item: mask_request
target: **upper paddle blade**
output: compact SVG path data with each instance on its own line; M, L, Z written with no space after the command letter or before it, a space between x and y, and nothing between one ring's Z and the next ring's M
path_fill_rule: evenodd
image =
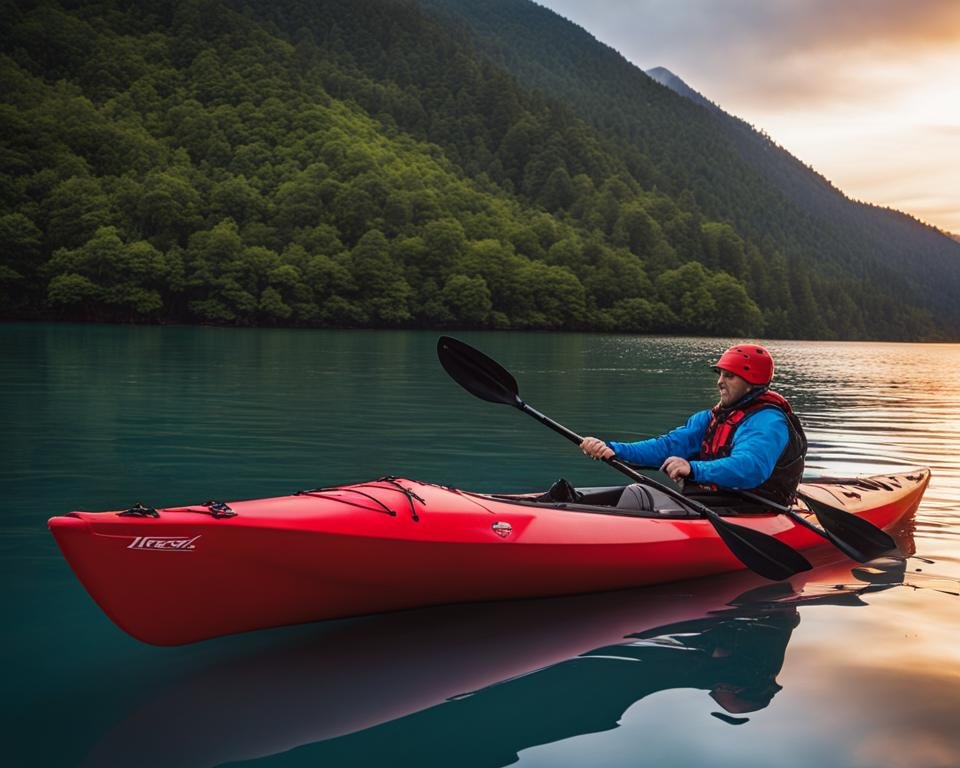
M863 562L873 559L896 549L896 542L885 532L865 519L804 495L803 499L825 530L833 535L835 542L841 540L854 550L855 554L843 548L853 559Z
M744 526L731 524L716 515L712 515L707 518L713 523L715 529L734 555L749 568L764 577L776 581L786 579L802 571L810 570L813 566L804 556L789 546L771 536Z
M498 363L467 344L452 337L441 336L437 344L437 353L441 364L447 373L465 389L475 396L487 401L520 407L522 403L518 395L518 386L515 378Z

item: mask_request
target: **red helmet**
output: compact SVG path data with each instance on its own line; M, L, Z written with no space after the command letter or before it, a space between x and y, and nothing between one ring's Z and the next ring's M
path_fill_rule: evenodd
M761 386L768 385L772 380L774 369L773 359L768 351L761 346L753 344L742 344L731 347L724 352L714 366L715 370L726 370L740 376L750 384Z

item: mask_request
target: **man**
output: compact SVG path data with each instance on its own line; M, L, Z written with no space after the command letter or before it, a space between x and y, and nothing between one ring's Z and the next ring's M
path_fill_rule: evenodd
M642 466L657 466L673 480L682 482L684 493L699 495L722 493L722 489L749 490L778 504L791 505L802 475L807 444L802 426L786 399L769 389L775 365L767 349L755 344L741 344L726 350L714 366L718 374L719 403L711 409L694 413L684 425L660 437L633 443L612 442L608 444L594 437L586 437L581 444L582 453L599 460L615 457L623 461ZM729 494L730 505L742 504L742 498Z

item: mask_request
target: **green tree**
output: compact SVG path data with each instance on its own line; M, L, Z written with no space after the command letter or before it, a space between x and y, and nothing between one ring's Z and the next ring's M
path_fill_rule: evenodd
M12 213L0 216L0 252L3 256L0 265L0 315L12 313L26 308L35 295L32 289L38 269L41 265L42 233L30 218L21 213Z
M723 272L712 273L696 262L691 262L676 269L664 272L656 280L657 294L677 320L674 330L686 333L694 333L701 329L712 335L750 335L760 333L763 328L763 316L756 304L748 295L744 286L734 277Z
M378 210L373 200L367 192L361 186L351 183L342 186L332 202L332 208L338 228L347 243L357 243L378 216ZM315 217L312 223L319 223L319 217Z
M593 264L582 272L584 286L600 307L608 307L622 299L630 297L650 296L654 289L646 274L642 264L632 253L621 250L614 250L599 244L594 244L586 250L592 258Z
M626 247L635 255L642 257L652 252L656 246L663 238L660 227L639 203L630 203L620 207L620 211L613 229L612 240L614 244Z
M571 206L576 198L573 184L565 167L561 166L554 169L547 178L539 195L540 202L546 210L553 212L560 212Z
M51 306L70 318L131 321L147 318L159 312L163 307L163 279L167 271L163 255L145 240L124 244L115 227L101 227L87 243L76 249L63 248L56 252L46 268L50 278L47 290L47 299Z
M721 272L712 277L709 288L716 310L716 316L708 321L710 330L717 335L738 336L759 335L763 330L763 316L758 306L748 295L744 285L731 275Z
M297 228L316 227L325 221L324 182L328 175L327 169L320 164L315 164L293 179L280 183L273 196L274 210L274 221L280 230L289 233ZM366 212L359 214L356 222L351 221L351 225L361 229L366 221Z
M439 282L445 282L465 254L467 242L463 226L457 219L445 218L429 222L423 229L423 242L424 248L417 264L420 274L430 276Z
M412 318L409 304L413 293L404 276L402 268L391 258L388 242L380 230L370 230L360 240L351 253L351 273L360 296L361 304L373 322L390 326L400 325Z
M521 293L517 304L510 313L511 320L519 327L551 330L566 328L570 329L579 327L586 317L586 293L583 286L573 273L563 267L552 266L536 261L526 262L519 272Z
M612 322L610 330L633 333L652 333L667 329L676 324L676 317L663 303L640 297L622 299L613 307L611 312Z
M220 323L232 323L256 311L257 299L238 285L232 273L242 261L244 248L236 223L231 219L224 219L210 229L196 232L189 239L185 257L185 287L188 293L190 310L201 322Z
M731 226L722 223L712 222L706 222L701 225L701 229L703 242L704 262L708 267L725 272L739 279L745 279L749 273L744 243Z
M582 274L587 268L587 263L582 245L575 238L564 238L552 244L549 249L546 258L547 263L566 267L576 274Z
M43 204L44 211L46 215L46 247L51 250L63 247L76 247L88 241L99 228L110 224L112 217L111 203L103 191L100 182L93 178L84 178L74 177L65 180L57 185Z
M227 178L216 183L211 191L209 209L210 214L218 219L229 218L239 222L260 221L268 208L265 200L257 188L251 184L245 176L241 175L236 176L232 175Z
M163 249L177 243L185 244L188 236L200 223L200 196L189 181L173 171L154 171L148 174L144 181L138 208L139 223L142 233Z
M486 325L489 320L492 307L491 293L483 277L471 277L461 274L453 274L446 280L441 293L441 299L454 323L473 327Z

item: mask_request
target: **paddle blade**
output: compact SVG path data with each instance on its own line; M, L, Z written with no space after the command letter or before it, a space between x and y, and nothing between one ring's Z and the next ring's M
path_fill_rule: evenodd
M441 365L451 378L476 397L491 402L512 405L516 407L523 406L518 394L518 385L513 376L497 362L465 343L452 337L441 336L437 344L437 352Z
M717 515L711 515L707 518L712 522L717 532L734 555L747 567L766 578L777 581L789 578L797 573L811 569L812 565L802 554L773 537L746 527L729 523Z
M802 498L825 530L831 535L831 539L849 556L861 562L872 560L897 548L896 542L885 532L865 519L803 495Z

